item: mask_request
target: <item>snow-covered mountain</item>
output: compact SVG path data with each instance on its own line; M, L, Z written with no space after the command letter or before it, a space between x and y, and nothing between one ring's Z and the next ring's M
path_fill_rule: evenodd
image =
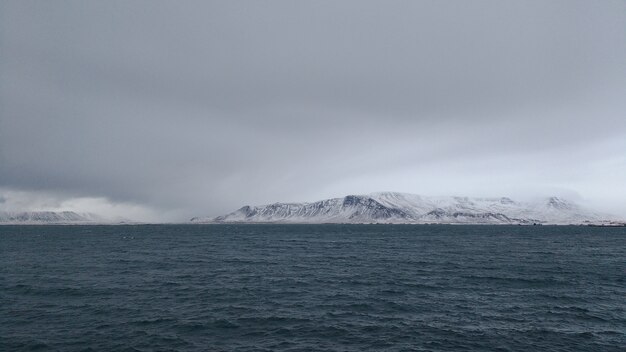
M55 212L51 211L31 211L29 212L0 212L0 224L94 224L107 223L111 221L92 213L78 213L70 211Z
M535 202L520 202L507 198L427 197L412 194L389 192L381 192L364 195L349 195L342 198L334 198L308 203L277 203L260 206L245 206L231 213L213 218L205 217L190 219L195 223L407 223L426 224L430 223L451 224L599 224L611 222L610 217L586 209L572 202L556 197L551 197Z

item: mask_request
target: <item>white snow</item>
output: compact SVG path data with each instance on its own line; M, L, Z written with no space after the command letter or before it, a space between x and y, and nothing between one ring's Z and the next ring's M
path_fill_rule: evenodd
M229 214L213 218L207 217L191 219L197 223L213 223L217 222L236 223L244 222L257 223L408 223L481 224L600 224L614 221L611 217L585 209L570 201L555 197L551 197L535 202L521 202L506 198L428 197L412 194L392 192L378 192L364 195L351 195L341 198L333 198L310 203L276 203L258 206L246 206Z
M0 224L88 224L105 223L109 221L93 213L78 213L70 211L52 212L54 211L32 211L28 212L0 212Z

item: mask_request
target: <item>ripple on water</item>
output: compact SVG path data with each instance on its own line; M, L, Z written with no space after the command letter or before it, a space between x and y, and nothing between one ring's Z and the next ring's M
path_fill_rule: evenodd
M301 225L159 226L110 226L0 227L0 351L125 351L309 351L525 351L623 351L626 344L626 274L622 265L626 260L626 229L565 227Z

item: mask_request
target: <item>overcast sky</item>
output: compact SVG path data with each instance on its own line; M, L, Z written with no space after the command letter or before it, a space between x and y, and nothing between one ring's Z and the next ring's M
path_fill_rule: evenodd
M551 195L565 196L620 215L626 215L626 1L462 1L58 1L0 1L0 210L79 210L156 221L185 220L192 216L219 215L247 204L314 200L354 193L397 191L429 195L506 196L517 198Z

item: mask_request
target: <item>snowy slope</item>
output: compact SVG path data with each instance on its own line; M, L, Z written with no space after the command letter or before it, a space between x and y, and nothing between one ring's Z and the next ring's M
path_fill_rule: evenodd
M391 192L381 192L364 195L349 195L342 198L333 198L310 203L277 203L260 206L245 206L231 213L213 218L206 217L190 219L196 223L238 223L242 222L261 223L426 223L463 224L570 224L603 223L609 221L609 217L583 208L572 202L555 197L546 198L536 202L520 202L507 198L427 197L411 194Z
M31 212L0 212L0 224L87 224L106 223L108 221L92 213L78 213L70 211L57 212L47 211L33 211Z

